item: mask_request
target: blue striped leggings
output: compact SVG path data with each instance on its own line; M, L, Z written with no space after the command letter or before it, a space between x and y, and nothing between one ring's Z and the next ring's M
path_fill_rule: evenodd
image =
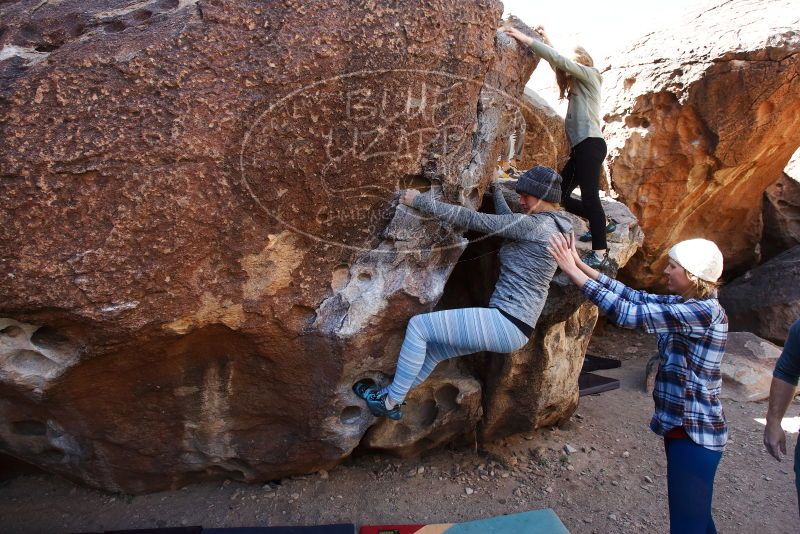
M451 358L483 351L489 351L499 353L510 353L524 346L528 339L514 324L494 308L463 308L416 315L410 319L401 349L393 382L386 388L391 399L402 403L411 388L420 384L428 377L439 362Z

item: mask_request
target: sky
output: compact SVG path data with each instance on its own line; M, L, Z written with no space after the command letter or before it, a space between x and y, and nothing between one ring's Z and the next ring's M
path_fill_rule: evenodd
M513 14L532 27L539 25L544 26L555 48L565 54L573 50L575 45L583 45L592 56L596 67L602 69L610 63L609 58L618 50L648 33L674 24L685 15L702 10L706 0L671 0L667 2L651 0L571 0L560 2L545 2L530 0L504 0L504 16ZM538 93L563 115L566 109L566 101L558 102L554 75L548 64L541 62L528 85Z

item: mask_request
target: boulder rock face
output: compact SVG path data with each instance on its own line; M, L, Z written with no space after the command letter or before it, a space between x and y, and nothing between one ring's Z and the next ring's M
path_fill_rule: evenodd
M722 375L723 383L721 397L741 401L749 401L768 399L774 366L781 353L781 348L753 334L746 332L729 332L725 353L720 368Z
M473 437L483 414L482 403L483 385L472 376L460 359L443 362L428 379L410 393L403 410L403 418L397 422L386 419L380 420L367 432L362 443L365 448L389 452L400 457L415 456L424 451L446 443L457 443L464 438Z
M763 220L763 233L761 241L761 252L762 260L767 260L786 250L800 244L800 152L796 152L780 179L766 190L764 197Z
M728 271L740 272L757 262L757 246L761 236L762 193L775 182L800 143L800 11L793 0L722 2L700 15L685 20L675 26L648 35L628 48L627 53L613 59L612 67L604 73L605 118L604 134L609 143L609 165L613 187L639 220L647 238L643 248L625 269L626 277L649 287L658 281L669 246L681 240L700 236L717 241L724 254Z
M413 187L475 209L495 171L501 143L522 103L517 97L537 63L534 56L496 29L503 7L497 0L435 0L426 4L220 0L113 0L89 5L74 0L46 3L26 0L0 3L0 203L0 450L46 469L110 491L146 492L219 476L254 482L330 468L360 444L408 455L474 433L487 403L481 366L460 361L444 367L411 397L406 416L408 434L376 423L350 387L363 377L384 380L392 373L409 316L433 309L446 293L462 297L489 283L478 273L450 277L468 243L461 230L446 227L396 203L398 188ZM581 303L554 295L554 306L566 322ZM577 339L578 349L561 340L547 345L577 354L584 339ZM633 239L620 257L634 253ZM573 320L572 331L588 328Z
M525 105L521 107L526 126L525 138L519 165L519 169L527 169L536 165L541 165L553 168L560 172L569 157L570 149L566 134L564 120L551 106L534 91L526 87L523 98Z
M750 332L782 346L788 334L789 326L800 317L800 246L796 246L752 270L723 287L720 293L720 301L727 313L730 321L731 330Z

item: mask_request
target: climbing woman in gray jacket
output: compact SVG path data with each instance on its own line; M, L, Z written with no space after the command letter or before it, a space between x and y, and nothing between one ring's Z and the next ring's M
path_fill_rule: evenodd
M437 201L412 189L403 192L400 199L403 204L455 226L505 238L499 252L500 274L488 307L463 308L422 314L410 318L400 353L393 382L386 388L379 389L370 381L359 381L353 388L356 394L363 398L374 415L401 419L401 405L410 389L424 381L441 360L483 351L510 353L525 345L533 331L545 302L551 280L556 271L556 262L547 250L549 237L569 230L571 222L558 205L561 195L561 177L553 169L537 166L528 170L519 178L516 187L524 213L515 213L510 210L498 185L491 184L496 214L479 213L466 208Z
M560 54L548 44L549 40L540 27L537 31L544 41L539 41L509 26L503 28L504 32L530 48L535 54L548 62L555 71L561 98L568 97L568 107L565 120L566 132L571 148L570 157L561 172L564 181L561 203L568 211L589 220L589 231L578 239L592 242L592 250L581 259L591 267L597 269L602 266L607 257L606 233L616 229L613 223L606 224L606 218L599 196L599 177L608 148L602 136L600 117L602 75L594 66L592 58L583 47L576 47L573 60ZM580 186L581 200L573 199L570 195L576 186Z

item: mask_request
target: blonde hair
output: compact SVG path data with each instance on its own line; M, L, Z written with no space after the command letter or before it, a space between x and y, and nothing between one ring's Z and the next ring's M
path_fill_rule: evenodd
M546 208L547 207L549 206L551 210L557 211L562 209L561 204L558 202L551 202L540 198L533 195L528 195L536 199L540 202L538 203L544 204ZM533 206L535 207L531 209L533 209L537 206Z
M717 292L721 285L719 282L711 282L701 279L684 269L687 276L694 285L694 294L696 299L703 300L717 297Z
M571 89L573 80L572 76L562 69L556 68L555 71L557 84L559 88L559 98L563 99L567 96ZM594 67L593 60L586 49L581 46L577 46L574 51L574 60L579 64L590 67Z

